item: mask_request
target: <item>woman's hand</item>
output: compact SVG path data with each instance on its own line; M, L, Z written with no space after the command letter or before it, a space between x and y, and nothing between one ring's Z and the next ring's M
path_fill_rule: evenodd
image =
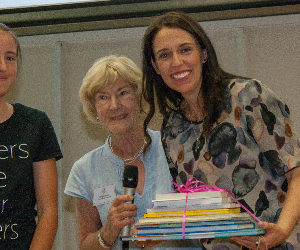
M130 225L134 223L134 218L137 214L137 207L136 205L131 203L132 199L133 201L133 196L125 195L118 195L113 201L109 209L107 219L104 225L103 224L102 232L101 234L106 243L112 245L117 237L120 233L122 228L127 225Z
M242 246L246 247L250 249L255 249L264 250L268 249L269 246L267 246L263 236L243 236L239 237L231 237L230 239L237 243L238 244Z
M148 240L142 241L136 240L135 242L136 246L140 247L141 248L148 247L152 247L158 245L160 242L161 244L161 241L155 240ZM137 230L135 226L134 226L132 230L132 234L135 235L137 234Z
M264 222L260 222L258 225L266 230L266 234L263 236L249 236L235 237L231 237L232 240L241 245L247 247L251 249L259 249L263 250L274 247L284 242L287 238L289 236L286 231L282 229L279 225L272 223Z
M101 249L98 239L99 228L101 231L101 236L104 242L108 245L113 245L119 234L122 228L126 225L134 223L134 219L132 218L127 219L126 217L131 217L136 216L137 207L133 204L128 204L124 202L132 201L133 197L128 195L120 195L115 198L110 206L106 222L103 226L97 208L91 202L81 198L76 198L76 212L78 227L78 231L79 243L80 249L84 250Z
M285 230L282 228L277 224L265 222L260 222L258 225L266 230L266 233L263 238L268 247L271 248L278 245L282 243L287 239L289 235L287 232L287 230Z

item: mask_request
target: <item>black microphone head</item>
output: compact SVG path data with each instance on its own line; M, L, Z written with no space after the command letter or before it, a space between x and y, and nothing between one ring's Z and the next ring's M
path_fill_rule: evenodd
M137 166L131 165L125 165L124 169L123 178L123 187L131 188L135 188L137 187L138 179L138 170Z

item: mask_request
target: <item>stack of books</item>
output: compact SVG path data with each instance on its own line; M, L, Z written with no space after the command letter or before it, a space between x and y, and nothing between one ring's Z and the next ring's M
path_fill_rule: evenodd
M157 194L156 198L153 202L153 208L148 209L144 217L139 219L136 225L137 233L129 240L163 240L194 239L224 237L264 234L264 230L258 227L256 223L248 213L242 212L240 206L232 200L226 192L218 191L211 191L207 192L197 192L188 194L188 199L186 199L186 193L177 193Z

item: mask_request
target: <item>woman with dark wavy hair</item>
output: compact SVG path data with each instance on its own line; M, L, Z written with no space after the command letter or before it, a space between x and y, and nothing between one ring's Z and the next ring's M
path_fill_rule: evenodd
M155 108L153 96L154 90L159 101L158 102L160 112L165 116L168 110L179 111L180 109L179 105L184 99L183 95L179 92L173 89L166 84L160 74L157 74L155 67L152 66L155 59L153 48L153 42L156 35L163 27L178 28L191 34L197 43L198 48L205 53L204 58L205 62L202 66L202 82L203 102L207 115L204 122L205 126L205 133L208 134L209 130L214 122L216 116L214 107L220 102L222 103L223 99L222 94L232 78L233 79L238 77L224 71L219 65L215 50L210 40L202 28L193 20L187 16L182 14L173 12L155 20L153 22L148 28L144 36L143 43L143 79L146 84L144 94L146 99L150 104L150 111L146 121L150 120L155 111Z
M205 248L238 249L243 246L253 249L259 248L288 249L299 246L296 237L296 230L292 233L299 219L299 199L296 199L300 184L300 153L298 141L293 133L288 107L268 88L257 80L233 75L224 71L219 65L212 43L199 24L186 14L174 12L170 12L156 18L146 30L143 40L143 94L150 107L144 123L145 132L156 110L156 104L164 118L161 130L163 144L172 177L179 184L184 184L192 177L211 185L230 190L232 194L262 221L259 225L267 231L263 237L254 236L234 237L229 241L223 240L205 244Z

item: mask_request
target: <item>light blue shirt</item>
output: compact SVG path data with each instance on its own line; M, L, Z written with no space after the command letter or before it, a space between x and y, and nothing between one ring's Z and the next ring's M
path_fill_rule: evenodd
M124 168L124 162L112 153L108 143L109 139L107 137L105 144L89 152L78 160L73 166L69 175L65 189L65 193L72 196L85 199L93 203L94 190L100 187L104 187L115 183L115 192L116 196L123 194L122 180ZM166 159L161 142L160 133L157 131L148 130L150 137L151 135L152 143L150 149L146 154L139 156L144 165L145 171L145 181L143 193L140 195L135 192L134 201L138 208L136 220L144 215L147 209L152 207L152 202L155 198L155 193L164 193L172 191L171 177ZM101 219L102 224L104 224L107 218L108 211L111 204L96 205ZM158 246L164 249L170 245L174 246L175 242L164 242ZM112 249L121 249L121 241L118 237ZM176 246L181 245L182 241L179 243L177 240ZM185 241L184 245L189 242ZM130 247L134 247L133 243ZM171 247L173 249L177 248Z

